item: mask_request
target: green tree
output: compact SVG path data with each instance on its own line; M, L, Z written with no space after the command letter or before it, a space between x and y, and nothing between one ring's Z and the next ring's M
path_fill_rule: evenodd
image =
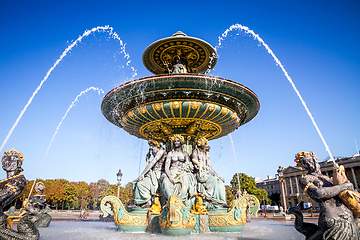
M233 176L232 180L230 181L231 189L233 195L236 195L236 193L239 189L239 187L242 193L243 193L246 188L247 193L253 195L257 197L260 203L261 203L265 200L267 203L271 203L271 200L268 198L266 190L256 188L256 184L255 179L243 173L235 173ZM240 182L240 186L239 185Z

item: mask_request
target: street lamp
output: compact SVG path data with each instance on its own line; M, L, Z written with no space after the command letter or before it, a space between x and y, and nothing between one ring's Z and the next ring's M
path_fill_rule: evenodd
M120 190L121 181L123 173L122 175L121 169L120 168L119 171L116 175L117 175L118 186L117 193L117 198L119 198Z
M281 187L282 202L283 204L284 209L285 213L287 211L286 202L285 194L284 183L284 179L283 175L285 170L284 169L282 166L279 166L279 169L277 171L279 176L279 180Z

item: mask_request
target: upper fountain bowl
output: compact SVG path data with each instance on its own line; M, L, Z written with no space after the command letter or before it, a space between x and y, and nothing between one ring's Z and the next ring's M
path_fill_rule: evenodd
M180 63L184 65L187 73L206 73L214 67L217 61L217 54L215 49L210 44L203 40L194 37L190 37L180 31L178 31L170 37L158 40L147 47L143 54L143 63L149 71L155 74L171 73L171 68L178 57Z

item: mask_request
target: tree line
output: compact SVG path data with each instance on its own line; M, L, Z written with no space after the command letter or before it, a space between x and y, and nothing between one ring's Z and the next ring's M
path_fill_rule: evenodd
M111 184L104 179L101 179L96 182L92 182L89 184L83 181L75 182L70 182L64 179L43 180L39 179L35 182L42 182L45 186L45 195L47 202L52 209L60 210L77 210L82 209L95 210L99 210L101 201L104 197L109 195L116 196L117 194L118 184ZM120 186L120 198L122 202L128 202L132 197L132 184L128 183L125 187ZM34 182L35 181L28 181L24 192L15 201L16 208L21 208L23 200L27 198ZM33 188L31 196L37 195Z
M118 184L111 184L104 179L101 179L96 182L92 182L89 184L83 181L77 182L69 182L68 180L62 179L44 180L38 179L37 182L42 182L45 186L45 193L47 202L52 209L60 210L77 210L81 209L94 210L99 210L101 201L106 196L116 196L117 194ZM229 185L225 185L226 191L226 198L228 204L236 198L237 191L240 190L243 194L245 190L249 194L256 196L261 204L265 203L272 205L279 205L280 199L280 194L268 196L266 190L256 188L255 179L243 173L235 173ZM132 203L133 195L131 181L124 186L120 186L120 200L127 205ZM15 201L16 208L21 208L23 200L27 198L34 182L35 181L28 181L26 188L23 193ZM37 195L33 188L31 196Z

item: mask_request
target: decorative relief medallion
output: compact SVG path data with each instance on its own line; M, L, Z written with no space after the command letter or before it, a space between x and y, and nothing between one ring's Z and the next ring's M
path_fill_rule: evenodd
M139 131L142 136L148 139L153 139L161 141L165 141L165 138L177 132L181 132L198 137L205 137L211 139L219 135L222 130L221 126L215 123L208 121L204 120L200 120L181 118L174 118L172 119L166 119L158 120L147 123L140 127Z

